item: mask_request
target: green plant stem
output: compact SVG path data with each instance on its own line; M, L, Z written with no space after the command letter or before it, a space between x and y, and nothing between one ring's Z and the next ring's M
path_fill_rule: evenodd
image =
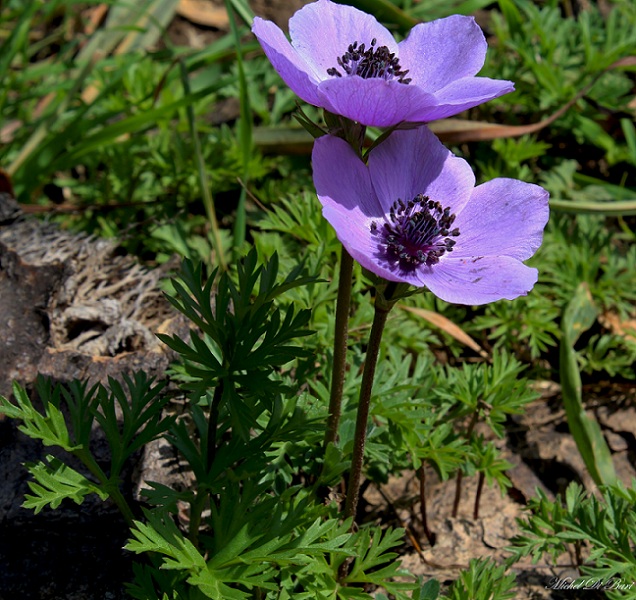
M109 494L111 498L119 509L127 523L131 526L133 525L134 517L133 513L123 495L115 484L112 488L108 487Z
M357 415L352 462L344 511L344 519L352 517L356 514L359 497L368 418L374 377L383 331L392 305L380 304L376 301L374 318L371 330L363 374L357 411Z
M205 450L207 470L209 474L214 464L217 450L216 437L219 419L219 411L224 389L224 382L221 378L215 389L210 409L210 413L208 423L206 446ZM202 517L202 513L208 500L209 494L198 488L194 499L191 504L190 512L189 535L189 539L196 547L198 543L198 534Z
M334 338L333 365L329 409L329 415L324 442L325 452L329 443L336 443L338 430L340 420L343 390L346 367L346 357L348 333L348 325L352 285L353 259L343 246L342 250L339 277Z
M205 507L208 498L208 494L202 490L199 489L196 493L195 497L191 504L190 512L189 533L188 537L194 546L198 546L198 535L202 517L202 513Z
M119 489L116 482L110 480L99 466L88 450L83 447L73 452L73 453L88 469L98 480L122 514L128 525L133 526L134 515L128 503Z
M208 472L212 469L216 456L217 445L216 442L216 436L219 418L219 410L224 388L224 382L221 378L215 389L210 409L210 414L208 422L207 445L207 450L206 454L207 460L207 468Z

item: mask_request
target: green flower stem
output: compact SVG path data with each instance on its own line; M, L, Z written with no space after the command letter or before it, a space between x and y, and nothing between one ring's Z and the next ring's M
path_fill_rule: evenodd
M380 302L376 299L375 312L368 345L360 392L360 396L357 411L357 415L352 462L344 512L344 519L355 516L357 510L362 472L364 452L366 441L366 434L373 383L382 336L389 312L394 303Z
M343 246L341 256L335 326L332 377L330 394L329 415L324 442L324 448L326 452L328 444L336 442L341 413L342 398L346 365L346 356L348 332L348 325L352 285L353 263L352 258ZM324 111L325 121L331 133L337 135L349 143L361 159L363 159L363 149L366 130L365 126L340 116Z
M334 338L333 365L329 407L329 415L324 442L325 452L329 443L336 443L338 430L341 414L341 409L346 363L349 312L352 286L353 259L343 246L342 250L339 277Z

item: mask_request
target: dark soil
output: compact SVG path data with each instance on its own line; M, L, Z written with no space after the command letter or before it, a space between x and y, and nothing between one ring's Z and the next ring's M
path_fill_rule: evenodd
M108 507L102 510L102 514L88 513L86 508L70 505L54 511L47 510L20 523L10 523L0 527L0 600L7 600L118 600L128 598L122 584L132 579L131 557L122 548L129 536L129 530L116 508Z

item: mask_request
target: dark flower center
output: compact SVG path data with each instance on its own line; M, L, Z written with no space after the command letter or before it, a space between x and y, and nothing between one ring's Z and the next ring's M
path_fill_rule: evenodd
M450 229L457 215L450 213L450 208L443 208L439 202L431 200L426 196L420 194L407 203L399 199L393 203L384 223L373 221L370 226L370 231L378 240L379 246L391 262L398 262L403 269L413 269L421 265L431 266L437 264L442 256L447 252L451 252L456 242L450 237L458 237L460 233L458 228Z
M399 83L407 84L411 82L411 78L405 78L409 70L402 70L398 58L385 46L375 47L376 40L374 37L368 50L363 43L359 45L357 41L350 45L346 53L337 59L338 65L346 75L357 75L363 78L381 78L387 81L397 79ZM342 73L337 68L333 67L327 70L328 75L336 77L342 77Z

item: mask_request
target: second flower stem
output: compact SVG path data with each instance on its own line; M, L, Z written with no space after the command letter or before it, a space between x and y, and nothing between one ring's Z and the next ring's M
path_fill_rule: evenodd
M348 325L352 285L353 260L347 251L343 246L341 256L336 313L334 341L333 365L329 409L329 415L324 442L325 452L329 443L336 443L341 411L343 390L346 367L346 357L348 333Z
M354 517L357 511L362 473L364 453L366 441L366 433L374 378L383 332L391 306L381 305L376 301L374 318L369 340L361 385L356 424L352 462L346 498L344 513L344 518Z

